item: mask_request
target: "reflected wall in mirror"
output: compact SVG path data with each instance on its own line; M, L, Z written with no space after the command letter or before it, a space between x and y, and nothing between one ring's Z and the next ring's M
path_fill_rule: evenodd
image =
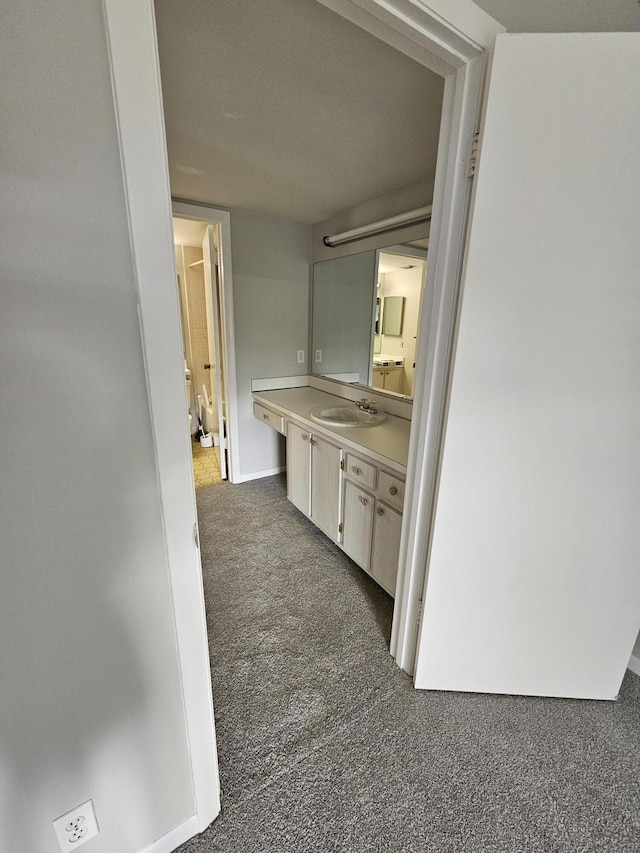
M402 331L402 327L404 303L404 296L384 296L384 318L382 328L382 335L401 337Z
M427 239L416 243L397 245L316 263L313 274L313 308L312 327L313 373L349 382L353 382L409 397L413 397L415 358L421 302L426 271Z

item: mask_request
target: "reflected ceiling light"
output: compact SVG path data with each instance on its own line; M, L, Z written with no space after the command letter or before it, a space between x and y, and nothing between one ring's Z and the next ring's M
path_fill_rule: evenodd
M428 205L408 212L377 221L373 223L323 238L324 246L333 247L357 240L387 232L398 228L429 221L432 213L432 206Z

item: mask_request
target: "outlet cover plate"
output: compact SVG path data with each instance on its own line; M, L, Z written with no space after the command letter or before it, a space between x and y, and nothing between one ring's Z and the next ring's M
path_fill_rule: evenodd
M92 800L89 800L63 815L53 821L54 830L62 853L75 850L84 843L97 835L99 831Z

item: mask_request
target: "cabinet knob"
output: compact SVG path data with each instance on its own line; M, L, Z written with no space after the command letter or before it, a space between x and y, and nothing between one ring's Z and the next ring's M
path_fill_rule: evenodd
M376 511L378 516L382 516L384 514L384 510L380 507L378 507Z
M393 496L397 494L397 487L393 486L392 485L389 489L389 493Z
M368 504L368 500L366 498L362 497L360 497L360 501L363 505L367 505Z
M353 473L357 474L355 475L360 475L361 471L360 467L354 466L352 468Z
M303 435L301 437L303 441L307 441L309 437L305 434L301 434Z

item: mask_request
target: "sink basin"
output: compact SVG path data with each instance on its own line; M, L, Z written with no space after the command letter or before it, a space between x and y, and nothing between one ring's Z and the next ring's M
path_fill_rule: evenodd
M345 427L366 427L375 426L385 421L387 417L385 413L372 413L359 409L354 406L340 406L338 407L318 407L311 410L310 415L312 420L322 424Z

